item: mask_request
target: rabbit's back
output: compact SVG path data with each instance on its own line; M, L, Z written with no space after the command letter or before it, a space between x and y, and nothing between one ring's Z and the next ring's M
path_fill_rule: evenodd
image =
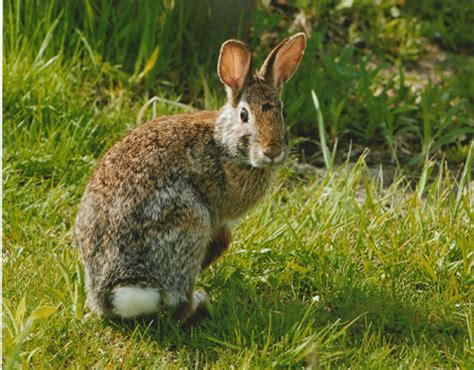
M104 156L97 166L85 192L93 192L107 199L115 197L119 194L134 195L133 199L137 200L165 182L182 179L206 170L212 171L216 165L216 161L221 155L213 137L214 124L216 112L203 112L198 114L171 116L148 122L138 127L110 149Z

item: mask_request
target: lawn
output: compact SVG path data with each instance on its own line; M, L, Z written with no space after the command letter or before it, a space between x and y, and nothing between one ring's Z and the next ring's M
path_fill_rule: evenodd
M150 322L112 322L99 319L86 308L83 275L71 229L81 196L95 163L112 144L147 118L197 109L217 109L225 97L215 72L218 49L226 33L200 43L203 34L180 2L117 2L63 1L5 0L3 7L3 288L2 365L6 368L127 367L214 368L327 368L474 368L473 298L474 294L474 184L472 180L474 161L474 37L470 31L474 18L472 2L384 0L378 4L362 1L295 1L295 6L270 6L258 1L247 32L240 31L260 62L275 40L302 29L311 35L301 67L283 94L291 137L292 156L280 173L271 194L234 229L234 241L228 254L200 276L197 284L211 294L210 318L190 328L182 328L165 316Z

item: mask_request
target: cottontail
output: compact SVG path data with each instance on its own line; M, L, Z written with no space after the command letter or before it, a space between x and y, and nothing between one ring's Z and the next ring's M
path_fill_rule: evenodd
M221 47L218 65L218 75L226 89L228 101L218 112L205 111L194 114L166 116L139 126L109 150L98 164L85 190L76 219L75 234L84 266L89 305L92 310L104 317L131 318L155 313L162 309L173 310L175 319L186 320L208 297L203 290L193 291L197 274L220 256L229 246L231 239L229 225L257 203L268 191L275 169L287 157L286 132L282 115L282 104L278 97L280 88L293 74L301 61L306 44L305 34L299 33L286 39L271 51L258 72L251 73L251 54L243 42L232 40L226 41Z

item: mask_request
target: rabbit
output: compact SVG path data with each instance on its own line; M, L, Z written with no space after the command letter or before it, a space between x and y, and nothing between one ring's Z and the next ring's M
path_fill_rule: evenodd
M75 222L74 232L84 270L88 307L101 317L127 319L168 312L178 321L185 321L193 316L210 298L204 290L193 290L198 273L206 268L227 250L231 241L230 226L268 193L276 170L287 158L287 137L279 94L282 87L296 71L304 54L306 39L304 33L298 33L284 40L272 50L258 71L251 72L251 53L243 41L229 40L222 44L217 67L218 75L227 92L227 103L218 111L203 111L198 113L164 116L139 126L111 148L98 163L83 194Z

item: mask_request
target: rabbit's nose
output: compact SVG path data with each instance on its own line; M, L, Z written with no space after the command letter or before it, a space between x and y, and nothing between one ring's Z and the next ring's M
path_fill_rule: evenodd
M277 157L282 153L282 149L280 146L276 145L269 145L262 150L264 155L270 159L270 160L274 160Z

